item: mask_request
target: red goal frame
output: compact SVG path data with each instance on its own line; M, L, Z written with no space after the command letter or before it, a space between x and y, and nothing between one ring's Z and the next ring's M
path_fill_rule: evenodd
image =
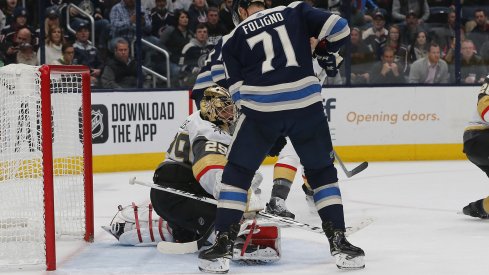
M54 201L54 189L52 131L51 108L51 83L50 76L52 72L63 73L79 73L82 77L82 118L84 168L85 216L85 227L84 240L88 242L93 242L94 236L93 184L92 155L91 100L90 77L90 72L88 67L84 66L44 65L39 68L40 75L41 95L41 115L43 123L42 132L43 137L42 142L43 151L44 183L45 230L46 254L46 270L56 270L56 264L55 218Z

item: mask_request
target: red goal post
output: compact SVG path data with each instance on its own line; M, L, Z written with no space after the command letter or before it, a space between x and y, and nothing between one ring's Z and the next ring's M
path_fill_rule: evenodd
M62 236L71 239L82 239L93 242L94 227L93 216L93 199L91 123L90 76L88 68L84 66L58 66L54 65L32 66L20 64L14 64L0 68L0 199L2 203L0 210L0 266L13 266L31 264L45 264L47 270L56 270L56 240Z

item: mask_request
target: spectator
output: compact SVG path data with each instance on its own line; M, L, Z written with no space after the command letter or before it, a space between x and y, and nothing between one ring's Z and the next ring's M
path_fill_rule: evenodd
M400 22L405 21L409 13L413 13L418 20L418 24L422 24L424 22L429 19L430 13L430 8L427 0L393 0L392 5L392 17L396 22Z
M228 33L232 31L235 27L234 23L232 19L232 12L233 0L223 0L219 13L219 16L220 20L227 30L226 33Z
M135 0L122 0L113 6L110 12L110 21L112 26L111 31L112 42L110 43L109 47L110 51L115 46L115 42L121 37L125 39L130 43L136 38L136 15ZM145 14L141 12L141 25L143 32L147 34L151 32L151 24L148 18L146 18Z
M364 84L368 83L370 78L369 71L370 71L369 66L371 66L375 59L374 53L370 50L361 38L362 35L360 29L356 28L352 28L350 33L351 37L351 49L350 53L351 59L351 84ZM343 53L340 55L345 56Z
M104 10L103 1L97 0L71 0L70 2L94 18L95 38L94 44L98 49L100 51L106 51L109 39L110 31L111 26L109 21L104 16ZM69 9L71 21L70 26L75 27L81 23L90 24L89 20L75 8L71 8Z
M193 2L193 0L175 0L172 4L174 13L177 10L183 10L188 11L190 7Z
M24 42L19 45L19 49L16 56L16 62L20 64L25 64L34 66L39 65L38 61L37 54L32 44L27 42ZM27 29L25 29L20 30L23 31Z
M214 7L209 7L207 13L207 18L208 20L206 24L208 31L208 43L213 45L217 44L218 40L220 40L223 35L227 34L227 31L225 27L221 24L219 16L219 12L218 8Z
M90 32L88 24L82 23L77 27L76 33L76 40L74 44L75 51L74 60L74 64L85 65L89 67L91 72L91 86L98 86L98 79L100 76L103 63L101 62L97 48L92 45L89 41Z
M427 40L427 35L425 31L421 31L417 33L415 42L411 45L409 46L408 53L408 59L409 63L413 63L415 61L425 57L428 53L429 49L429 44Z
M474 44L476 48L476 50L480 50L481 49L483 44L487 41L489 41L489 24L487 21L487 16L484 10L480 9L479 9L474 12L474 13L476 24L476 26L467 34L467 38L473 41Z
M393 25L389 27L389 32L387 40L385 44L385 48L389 48L394 50L394 60L400 67L400 71L404 77L408 73L409 65L407 58L408 56L408 47L404 45L400 42L400 29L398 25Z
M63 32L61 28L59 26L55 26L49 30L47 34L47 38L45 41L45 63L43 64L53 64L54 62L62 57L62 46L64 42ZM40 57L39 55L38 62L40 65Z
M156 0L155 3L156 6L152 9L150 13L151 17L151 23L152 27L151 34L156 37L160 37L164 29L168 26L174 25L176 24L175 19L173 12L168 11L166 7L167 5L167 0Z
M26 9L20 6L15 9L13 16L13 20L10 25L7 25L4 29L3 28L1 33L2 35L2 40L6 40L13 41L16 33L19 29L26 27L30 30L31 34L31 36L34 32L33 28L27 24L27 13ZM34 38L36 37L33 37L33 42L37 42Z
M207 10L208 8L206 0L193 0L193 3L188 10L189 20L189 29L194 32L196 31L196 26L200 23L206 23L207 21Z
M379 8L373 0L351 0L352 26L361 27L372 22L374 18L370 14L374 13L379 12Z
M47 36L51 28L56 27L61 27L60 22L60 14L57 6L51 6L46 9L46 16L44 24L45 35Z
M193 32L188 29L188 13L183 10L178 10L175 14L178 22L176 27L169 27L164 30L160 38L161 43L167 48L170 53L171 76L174 76L170 79L177 81L177 77L174 77L179 75L180 69L179 62L182 51L184 47L194 36ZM175 82L173 85L177 84Z
M440 59L440 49L439 45L432 43L429 48L429 52L427 56L418 60L414 62L411 66L409 77L409 83L448 83L449 77L448 68L447 64L444 60Z
M456 36L456 12L452 9L451 9L448 15L447 20L447 24L445 28L448 33L449 33L448 37L445 37L444 41L445 45L450 45L451 39L451 38ZM465 31L463 27L460 27L460 36L461 40L465 40Z
M364 31L362 35L362 39L364 40L366 45L369 47L372 52L374 52L377 58L380 59L381 55L381 50L385 45L388 35L388 31L385 27L385 19L383 14L379 11L374 14L373 19L373 25L369 28Z
M205 24L199 24L196 29L196 34L195 38L191 40L188 44L184 46L179 63L181 67L180 79L183 86L192 86L195 82L196 78L208 55L212 49L214 45L208 44L208 33L207 28Z
M109 59L104 69L101 79L103 88L119 89L120 88L132 88L136 87L137 83L137 66L135 61L129 58L129 44L124 38L120 38L115 41L114 57Z
M5 26L10 25L14 20L14 12L16 8L18 5L18 0L6 0L6 4L4 9L3 12L6 18L5 21Z
M18 63L17 60L18 53L21 45L23 45L24 55L30 53L27 45L31 45L33 51L37 50L36 46L33 42L32 32L26 27L21 27L16 33L13 37L13 40L4 40L1 45L2 50L0 51L4 53L4 64L6 65L16 63ZM25 57L21 53L21 58Z
M69 43L64 43L61 49L62 53L62 56L58 59L53 62L54 65L73 65L75 49L74 50L73 44Z
M486 75L487 74L487 70L481 57L476 54L474 43L470 40L464 40L461 45L461 79L462 83L470 84L477 83L483 83Z
M404 78L402 74L402 71L399 64L395 60L395 51L390 48L385 48L383 52L382 60L376 63L373 67L370 73L370 82L377 84L395 84L404 83Z
M418 32L423 29L422 28L422 27L419 23L418 19L413 11L410 11L406 17L405 16L405 20L404 24L400 24L401 30L401 43L405 44L406 45L410 45L414 43Z

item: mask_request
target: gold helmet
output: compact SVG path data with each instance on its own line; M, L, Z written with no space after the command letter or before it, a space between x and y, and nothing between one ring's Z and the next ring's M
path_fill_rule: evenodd
M200 110L203 117L207 120L219 126L225 126L227 131L231 125L232 126L236 120L237 114L237 109L234 103L231 98L229 91L224 88L217 85L209 87L204 91L204 96L200 103Z

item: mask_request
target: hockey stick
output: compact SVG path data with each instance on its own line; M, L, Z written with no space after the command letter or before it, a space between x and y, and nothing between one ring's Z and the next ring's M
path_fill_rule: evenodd
M157 246L157 250L161 253L166 254L185 254L194 253L198 251L206 244L207 240L214 230L214 225L212 224L206 232L200 238L192 242L180 243L163 241L159 242Z
M184 243L176 243L163 241L159 242L157 246L157 250L161 253L166 254L189 254L198 252L202 246L204 246L208 239L204 236L199 239L195 241ZM260 212L259 217L266 217L265 220L271 220L275 221L283 226L288 227L289 225L317 233L323 234L321 229L319 227L315 227L292 220L274 215L269 213L264 212ZM358 223L353 225L346 228L345 234L347 237L357 232L371 224L374 221L373 218L367 218ZM314 231L307 229L307 226L312 227Z
M268 220L272 220L284 226L286 226L303 229L315 233L324 234L322 228L304 223L299 222L291 219L282 217L267 212L263 211L257 212L257 216ZM137 184L152 188L166 192L184 196L189 198L208 203L213 204L217 204L217 200L210 198L198 196L194 194L176 189L161 186L151 183L139 181L134 177L128 182L132 185ZM350 227L350 233L348 233L349 229L347 228L346 235L351 234L357 231L370 224L373 220L368 218L362 225L361 227Z
M343 162L340 158L338 154L333 150L334 155L347 177L349 178L361 172L367 168L368 166L368 162L364 162L359 165L350 171L347 170L346 167ZM323 84L327 76L326 71L324 68L317 76L319 80L321 85Z
M368 162L363 162L351 170L352 171L347 170L347 169L343 162L337 153L333 150L334 155L341 167L344 172L348 178L349 178L361 172L367 168L368 166Z

